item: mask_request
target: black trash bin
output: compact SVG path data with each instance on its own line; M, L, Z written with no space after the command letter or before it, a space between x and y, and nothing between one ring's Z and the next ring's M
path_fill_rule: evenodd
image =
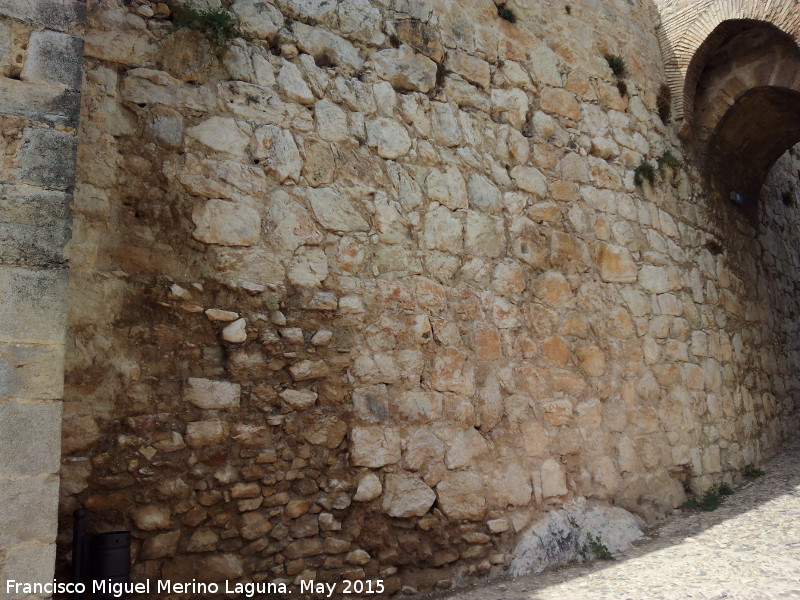
M108 600L121 598L111 593L112 584L127 584L130 580L130 549L131 535L130 531L117 531L113 532L98 533L91 535L89 547L89 567L90 581L93 588L93 582L105 582L105 587L98 588L106 592L96 592L90 596L98 600Z

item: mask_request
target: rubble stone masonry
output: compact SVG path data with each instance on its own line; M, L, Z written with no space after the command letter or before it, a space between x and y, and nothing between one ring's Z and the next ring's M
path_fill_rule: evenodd
M285 582L382 579L388 593L457 586L475 577L542 568L580 549L580 536L550 544L575 515L635 529L683 503L687 492L738 479L744 467L773 455L798 425L798 260L797 155L787 153L775 166L753 216L707 194L699 164L657 112L657 93L666 80L655 5L648 1L509 2L517 22L501 19L492 0L238 0L221 2L237 18L239 35L220 50L196 30L173 28L168 5L147 0L93 0L88 3L80 124L75 113L81 70L54 66L52 58L80 52L70 23L79 21L80 2L0 2L0 35L3 164L1 368L15 373L0 410L20 426L1 429L0 460L0 504L42 502L55 493L59 409L64 293L68 307L62 449L59 557L68 559L73 510L84 503L93 529L133 529L134 580ZM0 558L17 545L54 555L50 529L0 530ZM59 249L66 237L76 125L78 138L68 285ZM682 161L637 186L633 171L644 158L654 164L667 150ZM4 461L4 454L34 438L42 460ZM605 56L623 56L629 69L623 94Z

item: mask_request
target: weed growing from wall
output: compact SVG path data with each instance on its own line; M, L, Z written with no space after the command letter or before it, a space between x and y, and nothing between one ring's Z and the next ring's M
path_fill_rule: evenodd
M682 167L682 162L676 157L667 149L657 160L658 169L662 174L666 168L671 168L677 170Z
M711 488L705 492L700 497L692 496L680 507L686 509L699 509L705 511L713 511L720 507L725 497L729 496L733 494L733 490L728 483L722 483Z
M188 28L196 30L204 34L214 48L219 49L227 47L237 35L236 25L233 15L222 8L213 8L209 6L199 9L188 2L167 2L172 14L172 23L175 28Z
M634 171L634 181L637 186L642 186L646 179L651 185L654 184L656 171L654 166L643 157L640 163Z
M497 12L499 17L511 23L516 23L517 18L513 10L509 8L506 4L498 4L497 7Z
M627 76L627 66L625 60L621 57L617 55L609 54L604 57L615 76L619 78L623 78Z

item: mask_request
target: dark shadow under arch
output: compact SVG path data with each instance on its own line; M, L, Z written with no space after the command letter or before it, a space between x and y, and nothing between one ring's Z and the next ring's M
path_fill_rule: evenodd
M732 193L741 194L746 212L754 211L762 185L772 166L783 153L800 141L800 92L786 88L770 87L758 87L748 91L738 98L721 120L707 148L706 175L713 190L725 199L730 198Z

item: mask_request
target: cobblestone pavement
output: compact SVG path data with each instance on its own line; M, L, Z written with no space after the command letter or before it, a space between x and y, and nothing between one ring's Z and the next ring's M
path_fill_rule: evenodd
M455 600L685 600L689 599L732 600L800 599L800 441L787 445L782 454L762 467L766 476L740 484L720 508L713 512L678 512L649 534L649 538L612 562L601 561L568 567L511 581L500 581L477 588L470 588L446 597Z

